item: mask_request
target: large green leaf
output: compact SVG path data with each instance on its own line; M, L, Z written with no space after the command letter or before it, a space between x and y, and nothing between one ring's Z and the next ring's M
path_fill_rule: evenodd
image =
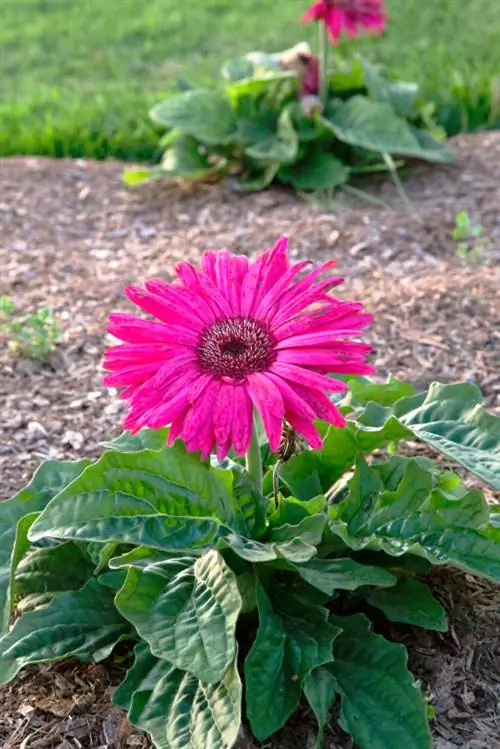
M197 457L186 453L182 445L176 443L173 447L157 451L146 450L132 453L114 452L105 453L97 463L87 468L79 479L54 499L31 528L30 537L36 539L47 537L105 542L116 541L169 550L205 549L212 546L229 531L223 524L245 531L246 521L234 498L228 491L226 482L214 471L200 462Z
M278 179L285 184L291 184L297 191L309 191L331 189L342 186L349 180L349 168L339 159L331 153L317 149L312 149L308 154L294 164L282 166L278 173Z
M27 613L17 620L12 629L0 639L0 684L8 683L25 665L59 660L72 655L86 661L93 657L99 660L107 657L117 642L125 636L131 633L130 626L120 615L114 605L113 592L102 586L95 579L88 581L84 587L77 591L68 591L56 597L48 606Z
M278 119L276 131L273 135L265 140L260 141L250 146L245 149L245 154L249 157L258 161L269 162L273 164L277 163L291 163L296 159L298 152L298 136L294 128L292 114L290 108L286 107L281 113Z
M355 436L349 428L341 428L329 427L324 438L323 448L319 450L307 450L295 456L281 467L280 476L281 481L286 485L294 496L302 500L307 500L327 491L330 487L354 462L359 448Z
M338 139L351 145L361 147L370 151L414 157L430 161L442 161L438 158L439 144L435 141L433 149L423 148L412 130L406 121L396 113L392 105L388 102L375 101L363 96L354 96L336 108L335 112L327 118L322 119L325 125L330 127Z
M90 462L89 460L71 461L56 461L50 460L42 464L36 472L29 484L11 499L0 503L0 633L6 628L10 617L12 602L12 582L15 568L31 544L26 540L28 531L35 518L34 514L42 511L54 496L82 473L84 469ZM23 517L29 515L30 519L18 526Z
M155 430L144 428L133 435L128 431L121 432L120 436L111 441L102 443L106 449L117 451L130 452L141 451L145 449L154 450L160 450L164 448L167 442L168 434L168 428L157 429Z
M329 669L324 666L320 666L309 674L304 685L304 693L308 702L312 709L318 722L319 729L315 746L315 749L322 749L323 745L325 728L328 722L330 712L337 696L337 683L335 678Z
M253 563L261 563L282 558L296 563L305 562L317 554L316 544L310 542L319 536L319 523L324 528L325 523L322 518L315 529L305 527L303 531L303 536L293 536L293 528L289 529L290 539L272 542L261 542L233 533L229 533L222 539L222 544L233 550L240 558Z
M411 384L399 380L391 375L386 382L382 383L375 382L367 377L353 377L348 380L349 390L345 402L349 405L354 407L363 406L372 401L383 406L391 406L397 401L404 397L415 395L415 390Z
M236 123L230 100L223 92L215 90L194 89L173 96L157 105L151 110L150 115L153 121L172 129L178 129L184 134L192 136L203 143L210 145L227 144L232 138L236 130Z
M16 594L22 598L35 595L43 595L49 600L57 594L69 590L79 590L93 575L94 566L80 546L73 542L67 542L54 547L40 548L34 548L25 555L17 569L15 579L15 586Z
M415 436L464 466L469 470L495 489L500 490L500 418L484 411L481 391L475 385L466 383L451 385L433 383L427 392L400 400L394 405L393 412L400 423L412 431Z
M116 606L123 616L133 624L142 638L147 641L154 656L164 659L183 671L187 671L202 681L212 683L219 682L235 658L236 650L235 628L242 603L235 576L218 552L210 550L189 567L181 570L172 576L172 565L157 563L142 570L130 568L125 584L116 597Z
M365 549L380 550L394 556L412 553L425 557L434 564L453 564L461 568L495 580L500 579L500 543L486 528L488 520L488 508L481 491L470 491L459 497L450 494L435 486L434 476L416 460L407 460L403 477L395 491L386 490L382 479L383 471L379 465L370 468L360 456L353 478L348 482L348 495L329 509L330 529L354 550Z
M337 590L354 590L363 586L390 587L396 585L397 579L392 574L383 568L361 564L349 558L323 559L314 558L304 564L295 565L296 572L311 585L331 596Z
M296 599L290 600L280 596L279 608L274 608L262 586L257 585L257 600L260 623L256 638L245 662L245 676L247 713L253 732L257 739L263 741L280 729L299 704L301 691L305 681L312 670L332 659L332 644L340 630L328 623L328 611L322 607L303 604Z
M382 637L371 632L369 622L362 614L348 617L332 617L332 622L343 630L334 643L334 660L327 667L336 679L337 689L341 696L340 726L352 735L360 749L431 749L432 743L427 720L425 701L407 668L407 655L403 645L390 643Z
M433 596L427 585L412 579L401 579L394 588L374 591L367 599L369 604L381 610L390 621L401 622L428 629L444 632L448 629L446 613L445 609Z
M226 159L219 157L215 163L211 161L206 151L202 151L199 142L191 136L185 135L175 140L173 144L164 152L160 168L162 175L166 178L182 178L193 181L207 179L223 172L227 163Z
M419 91L419 86L415 83L409 83L402 81L393 81L389 80L383 76L377 67L365 58L361 58L361 63L363 68L366 87L371 98L377 101L388 102L393 106L397 114L404 118L411 118L415 116L415 107Z
M258 191L267 187L271 184L277 173L280 165L279 162L272 162L261 167L253 164L235 183L240 190L253 191Z
M140 729L149 733L157 749L231 749L237 738L241 722L241 683L235 663L231 665L218 684L203 684L193 676L176 668L164 660L156 660L142 643L135 650L136 659L125 680L116 690L113 701L128 710L128 716L131 723Z

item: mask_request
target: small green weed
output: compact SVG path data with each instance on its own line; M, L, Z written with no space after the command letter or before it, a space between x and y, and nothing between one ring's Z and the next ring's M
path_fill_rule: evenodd
M457 241L457 252L461 258L474 265L479 265L485 263L485 254L491 245L491 241L484 228L480 223L474 223L467 211L461 211L455 215L455 227L452 232L452 238Z
M7 340L9 349L13 352L40 362L44 361L55 349L56 343L61 335L60 327L50 308L41 308L32 313L23 316L9 296L0 297L0 335Z

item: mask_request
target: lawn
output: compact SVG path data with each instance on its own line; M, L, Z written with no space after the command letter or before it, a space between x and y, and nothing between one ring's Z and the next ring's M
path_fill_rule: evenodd
M253 49L279 50L306 38L313 42L315 28L300 25L300 15L308 5L307 0L90 0L3 0L0 16L0 155L35 154L151 159L155 157L157 136L147 118L147 108L173 91L183 79L209 85L223 60ZM399 76L420 82L439 107L440 120L450 132L500 124L500 13L493 0L388 0L390 25L382 40L364 39L349 45L349 53L358 50L386 64Z

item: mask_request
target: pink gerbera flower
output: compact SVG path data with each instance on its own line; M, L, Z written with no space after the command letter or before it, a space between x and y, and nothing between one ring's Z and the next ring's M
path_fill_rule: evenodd
M137 306L157 319L152 322L130 314L111 313L108 331L125 343L109 349L105 355L106 385L126 388L121 395L131 406L124 425L134 433L144 427L155 429L170 425L168 444L181 437L190 452L201 451L204 460L216 445L218 458L224 458L232 446L240 456L248 451L252 434L254 409L260 413L273 452L278 450L284 419L315 447L321 447L322 439L314 424L318 418L341 428L345 420L325 393L345 391L346 385L325 373L365 374L373 371L364 361L371 347L347 339L357 335L371 320L360 303L341 302L329 294L330 289L343 281L339 278L319 279L335 262L327 262L304 274L308 261L290 264L287 254L287 238L283 238L254 261L228 252L204 252L201 270L184 261L177 266L178 282L146 281L145 288L129 287L124 292Z
M368 34L372 29L377 33L381 33L387 22L387 17L384 7L383 0L318 0L304 15L302 21L312 20L323 21L328 29L332 42L337 44L343 29L349 38L358 36L361 26Z

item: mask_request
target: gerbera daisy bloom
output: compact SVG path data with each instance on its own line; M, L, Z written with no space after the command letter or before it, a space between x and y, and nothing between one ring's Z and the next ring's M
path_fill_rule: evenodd
M368 34L372 29L377 33L381 33L387 22L387 16L384 9L383 0L318 0L304 15L302 21L312 20L323 21L328 29L332 43L337 44L341 34L344 30L349 38L359 36L361 26Z
M108 349L105 355L106 385L126 388L121 395L131 407L123 425L134 433L146 426L153 429L170 426L168 444L181 437L190 452L200 451L204 460L215 446L219 459L225 458L232 446L239 456L248 451L252 435L254 409L260 414L272 449L278 452L284 419L316 449L323 444L314 422L319 419L339 427L345 425L344 418L325 393L345 391L346 385L326 373L365 374L374 371L364 360L371 347L352 340L371 320L360 303L342 302L328 292L343 281L339 278L319 279L336 264L332 260L306 272L309 260L290 264L287 254L287 240L285 236L255 260L225 251L203 253L201 269L182 261L177 267L178 282L169 283L159 280L146 281L145 288L127 287L124 292L140 309L156 318L154 322L129 314L111 313L108 332L125 343Z

